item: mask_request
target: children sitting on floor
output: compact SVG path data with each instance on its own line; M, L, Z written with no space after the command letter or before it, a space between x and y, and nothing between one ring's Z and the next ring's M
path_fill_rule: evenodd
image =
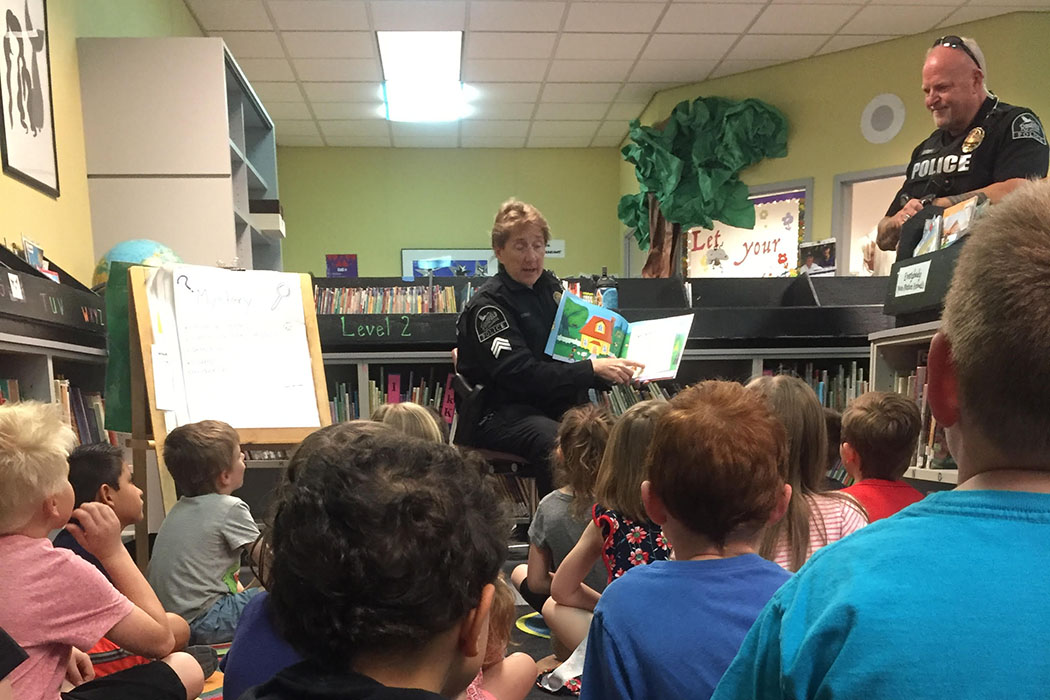
M172 651L175 642L163 607L122 544L120 522L112 507L92 501L74 509L74 492L68 480L67 454L74 441L72 430L62 422L57 406L25 402L0 405L0 625L30 656L9 675L17 700L59 700L61 690L66 700L112 699L176 700L197 698L203 687L202 668L191 655ZM103 635L131 652L162 661L141 665L95 680L88 655L79 650L91 648ZM48 539L48 533L63 526L103 565L111 582L89 563L65 549L55 549Z
M596 607L589 632L581 698L633 700L683 698L707 700L736 653L749 628L772 595L790 576L785 570L755 554L764 526L784 516L791 493L786 483L786 434L762 398L734 382L706 381L682 391L670 401L670 410L658 421L647 461L649 476L640 489L648 516L661 526L676 555L673 561L659 561L629 570L605 591Z
M497 496L483 481L478 467L453 448L388 432L339 439L344 424L321 429L312 436L318 446L298 465L293 481L278 497L272 529L264 538L273 559L268 577L271 607L280 632L306 660L283 670L268 682L247 692L241 700L327 699L450 698L463 691L482 666L497 575L505 553L506 525Z
M372 414L372 420L390 425L394 428L409 435L434 442L447 442L440 425L440 418L422 405L412 402L402 402L398 403L386 403L379 406Z
M786 430L788 438L788 483L792 488L792 495L785 518L767 527L758 551L763 556L793 572L798 570L816 550L863 527L868 523L863 508L853 498L838 491L824 491L828 447L824 411L812 388L799 378L787 374L755 378L746 387L766 398L772 410Z
M118 447L108 443L95 443L77 446L68 457L69 479L74 491L74 508L93 501L105 504L114 510L122 530L143 520L143 504L142 491L133 483L131 466L125 461L123 451ZM104 637L88 651L97 678L115 672L150 660L128 652ZM61 530L53 540L54 547L69 549L95 566L109 580L109 575L97 558L81 546L69 531ZM190 632L187 622L180 616L169 612L166 617L175 640L174 650L186 650ZM204 646L188 650L201 662L206 678L215 670L217 662L215 651Z
M921 427L920 412L914 400L896 393L882 392L868 392L855 399L843 414L841 454L844 466L857 483L843 491L856 499L865 507L870 522L888 517L923 498L923 493L901 480L914 456Z
M182 497L166 516L157 535L149 567L149 580L166 609L179 614L188 621L193 644L217 644L231 641L244 608L259 589L242 590L238 579L242 551L257 542L259 531L246 503L231 494L243 485L245 465L237 431L222 421L207 420L174 428L168 435L163 448L164 461Z
M610 431L610 415L602 408L589 403L570 409L562 418L557 435L554 457L555 477L562 485L543 498L538 505L528 530L529 540L528 563L519 565L513 570L511 579L526 602L540 612L549 597L554 572L578 541L590 519L590 511L594 503L594 485ZM605 589L608 578L603 562L596 559L584 582L599 593Z
M579 676L582 672L586 638L593 610L601 594L584 584L585 578L595 561L602 560L606 567L608 584L633 567L669 558L672 552L658 525L649 520L640 497L640 485L647 478L645 458L656 424L669 406L665 401L648 400L635 404L619 418L612 429L600 467L595 490L596 503L592 510L592 522L586 527L577 544L559 567L552 583L552 596L544 606L543 616L552 632L552 642L556 658L565 663L539 681L540 686L555 692L564 688L574 695L579 693Z
M481 668L475 678L457 700L523 700L533 688L537 669L535 662L529 655L519 652L507 655L511 631L515 621L515 599L512 591L501 573L496 584L489 621L487 645Z

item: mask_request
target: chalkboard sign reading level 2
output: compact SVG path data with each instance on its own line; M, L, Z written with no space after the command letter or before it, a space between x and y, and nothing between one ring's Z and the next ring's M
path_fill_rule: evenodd
M401 315L361 316L340 316L340 320L343 337L352 338L384 338L394 336L405 338L413 338L412 317L406 314ZM362 318L371 319L366 321Z

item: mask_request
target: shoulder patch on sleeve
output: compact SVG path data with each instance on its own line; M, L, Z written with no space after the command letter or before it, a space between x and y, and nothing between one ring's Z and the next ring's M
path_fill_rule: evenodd
M502 309L496 306L491 305L487 305L478 310L475 316L475 329L479 344L483 343L509 328L509 324Z
M1047 143L1040 121L1032 113L1026 112L1018 115L1013 121L1011 126L1012 140L1027 139L1033 139L1045 146Z

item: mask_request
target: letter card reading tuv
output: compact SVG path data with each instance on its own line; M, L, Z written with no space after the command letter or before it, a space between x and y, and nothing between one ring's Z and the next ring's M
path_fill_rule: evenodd
M236 428L320 427L306 331L300 277L294 274L265 271L233 271L202 266L178 265L171 266L175 320L189 423L211 418L226 421Z

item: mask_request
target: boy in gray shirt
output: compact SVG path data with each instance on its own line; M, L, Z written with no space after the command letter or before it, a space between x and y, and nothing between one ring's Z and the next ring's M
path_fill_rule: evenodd
M244 607L260 589L243 590L237 579L242 550L253 545L258 538L259 531L245 502L231 494L243 485L245 465L237 431L222 421L206 420L177 428L169 434L164 444L164 461L182 496L166 517L158 533L149 567L148 579L166 609L184 617L189 624L192 644L217 644L231 641Z

